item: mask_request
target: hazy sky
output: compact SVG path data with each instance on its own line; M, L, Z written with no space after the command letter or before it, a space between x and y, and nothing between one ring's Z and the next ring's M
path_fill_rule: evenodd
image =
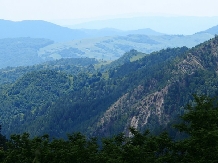
M218 0L0 0L0 19L12 20L16 21L25 20L48 20L75 19L99 19L121 17L133 16L144 15L156 15L163 15L192 16L218 16Z

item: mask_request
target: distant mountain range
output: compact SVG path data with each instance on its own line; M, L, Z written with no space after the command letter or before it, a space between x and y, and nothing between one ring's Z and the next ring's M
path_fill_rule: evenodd
M52 40L56 42L71 41L71 40L93 38L109 36L123 36L135 34L146 35L165 35L165 34L153 30L153 28L145 28L141 27L136 30L119 30L114 28L110 28L110 23L106 26L108 24L103 21L95 21L105 26L100 29L97 28L95 29L88 24L96 22L89 22L85 23L78 29L74 29L65 27L48 22L40 20L28 20L16 22L7 20L0 19L0 28L1 32L0 35L0 39L5 38L29 37L36 38L44 38ZM171 23L172 28L176 28L174 29L182 28L182 24L191 24L187 22L193 22L192 25L194 25L194 22L199 22L195 25L199 25L200 20L205 21L205 18L194 18L196 17L183 18L179 17L178 19L171 17L173 18L154 17L156 18L150 17L143 18L139 18L107 20L106 22L114 21L119 23L115 24L122 24L127 26L134 27L134 20L136 24L140 22L144 22L144 26L151 27L154 22L163 23L158 25L162 28L166 28L164 24L168 24L168 29ZM203 31L202 33L217 34L217 29L216 31L214 27L209 30L204 31L200 29L199 31ZM210 22L213 20L218 20L215 16L214 18L208 18L209 21L207 25L208 28L217 24ZM178 22L181 18L181 23L176 26L172 24L172 22ZM188 28L184 28L185 30L189 30ZM157 19L159 21L154 21ZM209 24L214 24L210 26ZM198 32L197 30L194 33Z
M74 23L70 21L68 22L66 21L61 23L64 24L64 25L73 29L77 28L78 29L83 28L94 29L109 28L113 28L125 30L141 29L146 27L162 33L168 34L169 35L176 34L191 35L199 31L203 31L213 26L216 26L218 21L218 17L207 17L185 16L137 16L139 17L118 18L114 18L103 20L95 20L78 24L70 25L70 23Z
M154 31L151 29L144 29L124 31L110 28L100 29L72 29L60 26L44 21L27 21L15 22L4 20L0 20L0 44L0 68L4 68L8 66L14 67L19 66L24 66L38 64L46 61L64 58L84 58L86 57L107 60L114 60L120 58L125 53L133 49L148 54L165 48L169 48L186 46L190 48L209 39L214 37L214 34L218 34L218 26L213 27L205 31L202 31L193 35L167 35Z
M161 33L156 32L150 29L132 30L130 31L124 31L113 29L107 28L99 30L89 29L72 29L65 27L60 26L49 22L38 20L32 20L16 22L5 20L0 20L0 31L1 29L0 39L3 38L10 38L23 37L40 38L44 38L52 40L56 42L71 41L71 40L98 37L121 35L136 34L157 35L161 35Z

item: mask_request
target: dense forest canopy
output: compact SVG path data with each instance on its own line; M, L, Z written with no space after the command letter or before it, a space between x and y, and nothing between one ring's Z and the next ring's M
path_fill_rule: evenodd
M7 141L4 136L0 135L0 143L1 147L0 152L0 161L4 163L21 162L43 162L58 163L62 162L66 163L77 162L118 162L127 163L152 162L156 163L169 162L179 162L183 163L190 162L215 162L218 158L217 154L218 141L217 143L218 133L218 108L218 98L211 98L203 96L194 96L195 102L186 106L186 113L182 115L179 123L174 125L177 136L180 135L180 140L177 139L168 132L163 132L158 135L153 135L147 130L143 132L140 132L133 128L130 128L131 137L127 137L122 133L116 135L112 137L105 137L99 140L94 137L89 138L79 133L69 134L67 140L52 138L46 135L30 138L29 133L24 133L21 135L14 134Z

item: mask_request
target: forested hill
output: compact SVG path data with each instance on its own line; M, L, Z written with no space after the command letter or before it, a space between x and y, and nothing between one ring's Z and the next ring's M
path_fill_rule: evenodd
M23 38L6 38L4 39L0 39L0 68L4 68L8 66L14 67L19 66L25 66L37 64L41 63L44 61L45 61L42 57L38 56L38 50L41 48L53 43L53 41L47 39L43 39Z
M42 64L38 64L31 66L26 66L28 67L23 66L15 67L9 67L2 69L0 69L0 85L3 84L7 84L15 82L17 79L21 78L24 74L29 73L34 71L51 70L67 73L72 75L76 75L82 72L85 73L93 73L96 71L93 65L100 64L99 61L93 58L66 58L68 59L63 59L52 61L45 62Z
M163 62L144 69L141 68L133 71L129 74L129 78L126 82L137 83L135 88L122 96L108 108L106 112L99 118L96 125L97 129L97 133L110 134L117 131L118 129L127 132L130 125L142 130L148 127L153 131L157 133L157 128L153 127L158 124L164 126L174 118L183 113L183 106L191 100L192 100L192 94L199 94L212 95L216 94L218 81L216 72L218 59L217 56L217 38L214 39L199 45L191 49L174 59L168 62ZM128 66L124 65L120 69L116 70L116 74L125 70L129 71L131 63Z
M153 132L158 132L176 117L184 112L183 107L186 103L192 100L192 93L211 95L216 94L218 81L216 72L217 68L218 54L218 36L193 48L189 49L185 47L179 48L167 49L147 55L133 51L126 55L127 60L117 63L102 70L92 71L81 71L75 74L54 69L50 70L33 71L16 80L15 82L1 87L0 104L1 117L3 129L3 133L9 134L14 133L21 133L26 131L33 135L39 135L46 133L53 137L64 137L68 133L80 131L88 135L111 135L122 132L128 135L128 129L130 125L140 130L148 128ZM137 61L132 60L128 61L128 56L140 56ZM92 64L91 68L97 68L98 66Z

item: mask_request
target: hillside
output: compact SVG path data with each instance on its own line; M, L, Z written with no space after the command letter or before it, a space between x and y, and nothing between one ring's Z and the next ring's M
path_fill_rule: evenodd
M159 49L169 47L181 47L185 44L189 45L190 48L199 42L203 42L205 38L209 38L212 36L208 34L201 34L194 36L156 36L134 35L112 37L108 37L96 39L92 39L84 40L62 43L55 43L51 40L34 38L16 38L0 39L0 58L1 56L0 64L0 68L23 66L29 66L43 63L47 61L52 61L63 58L63 59L72 58L96 58L102 60L110 60L118 62L123 58L119 59L123 54L133 49L149 54L151 52L156 51ZM120 60L115 61L115 58ZM132 58L133 60L138 58Z
M211 38L216 34L215 27L211 29L214 32L202 32L192 35L167 35L156 32L150 29L143 29L124 31L109 28L105 29L72 29L60 26L44 21L27 21L15 22L4 20L0 20L0 28L2 32L0 36L0 41L1 45L0 50L0 55L1 59L0 64L0 68L22 66L38 64L51 60L55 60L63 58L93 58L113 61L120 58L125 53L133 49L148 54L166 48L182 47L185 46L190 48Z
M9 67L2 69L0 69L0 85L8 84L13 83L27 73L34 72L34 71L51 70L62 72L73 75L77 75L80 73L93 73L96 71L93 65L95 65L95 64L100 66L102 63L93 58L69 58L67 59L63 59L52 61L48 61L41 64L34 65L25 67L26 66L13 67Z
M56 43L44 47L39 50L38 55L42 58L47 60L50 59L70 58L85 57L101 59L108 60L115 60L121 57L125 53L133 49L148 54L168 47L172 48L177 47L181 47L186 46L190 48L211 38L215 36L211 34L203 33L201 34L189 35L185 36L181 35L151 35L133 34L125 36L117 36L103 37L88 39L76 40L68 42Z
M38 56L38 50L41 48L53 43L53 41L46 39L23 38L22 38L10 38L6 39L0 39L0 68L4 68L9 66L13 67L20 66L25 66L32 65L44 62L45 60Z
M71 71L65 71L69 66L63 67L57 73L55 69L51 70L33 71L16 80L15 83L5 85L1 88L2 94L0 98L1 102L2 121L2 125L11 130L2 129L6 134L19 133L27 131L34 135L48 133L52 136L63 137L68 133L76 131L80 131L89 135L109 135L124 131L128 135L128 126L133 126L140 130L150 128L152 132L157 132L175 117L183 113L183 106L191 99L192 93L201 93L209 95L215 94L217 89L216 86L218 82L216 78L218 37L190 49L185 47L181 48L167 49L147 55L140 59L135 61L127 61L120 62L119 66L114 65L101 72L79 71L82 73L71 73ZM132 51L122 57L126 58L129 56L143 55L136 51ZM58 63L52 62L54 67L57 67Z
M218 46L218 36L206 42L201 44L193 48L189 49L185 47L179 48L168 48L151 54L134 61L128 61L128 57L135 56L142 56L142 52L132 51L124 55L123 58L127 58L127 62L124 60L117 65L112 62L112 66L107 67L104 71L93 69L93 71L84 71L81 69L80 73L71 73L72 71L65 71L71 67L67 66L59 69L32 71L20 77L13 84L2 85L1 89L0 102L1 121L3 128L3 133L9 135L12 133L21 133L25 131L29 132L33 135L39 135L46 133L53 137L65 137L67 133L71 133L79 130L87 135L107 136L123 132L128 135L128 127L132 126L140 130L148 128L155 133L162 129L176 117L184 112L183 107L186 103L192 101L192 93L210 95L208 96L217 94L217 87L218 82L217 78ZM54 67L64 61L60 61L52 63ZM93 65L89 69L96 66L93 61Z
M6 37L14 37L23 36L18 38L8 38L0 39L0 58L1 56L0 64L0 68L5 68L8 66L12 67L21 66L26 66L43 63L43 62L55 60L63 58L94 58L109 61L113 61L120 58L125 53L133 49L134 49L143 53L149 54L155 51L170 47L170 48L186 46L190 48L211 38L215 35L207 33L200 33L192 35L182 36L184 35L170 35L156 34L149 29L130 31L121 31L113 29L92 30L82 29L80 30L85 33L84 38L82 35L80 39L71 39L66 42L55 42L51 40L53 38L45 36L50 33L45 30L59 34L60 34L60 37L71 37L70 34L65 33L61 34L62 28L48 22L32 21L26 23L24 22L7 22L12 24L21 23L22 30L26 28L30 28L25 30L25 33L15 31L16 35L12 36L15 29L16 25L12 25L13 32L10 32L10 26L6 29L7 25L0 26L0 29L4 27L6 31L3 35L8 32L12 35ZM36 25L42 23L40 28L35 29L31 26ZM109 33L114 36L105 36ZM59 38L54 34L50 34L54 37ZM39 36L32 36L37 34L39 32ZM52 30L54 25L55 26L54 31ZM31 29L30 34L27 33ZM44 32L40 32L41 29ZM97 37L101 35L103 37ZM49 39L43 39L45 38L51 38ZM45 26L46 30L43 29ZM25 25L25 28L22 26Z
M202 94L212 96L217 94L217 89L216 85L218 84L217 75L216 71L218 58L217 56L218 42L217 36L215 39L208 41L193 48L188 51L174 60L164 64L154 66L152 70L149 71L154 73L151 75L147 69L140 69L130 75L136 80L141 79L135 74L146 74L146 81L138 83L136 87L122 96L108 108L103 115L99 118L94 131L98 134L109 135L120 130L128 134L128 127L132 126L140 130L147 128L151 129L154 133L158 130L153 126L164 126L177 116L183 114L184 110L183 106L191 100L192 100L192 94ZM122 69L126 68L124 64Z
M218 26L213 26L215 27L212 27L204 31L198 32L199 33L207 33L215 35L218 34Z

